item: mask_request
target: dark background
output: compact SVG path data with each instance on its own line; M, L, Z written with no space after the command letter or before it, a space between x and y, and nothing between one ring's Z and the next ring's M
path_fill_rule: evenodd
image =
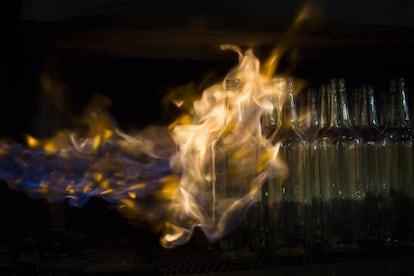
M318 6L318 16L330 21L349 23L374 24L378 25L414 27L414 20L411 15L414 7L412 2L407 0L394 1L390 0L368 0L364 1L350 0L321 0L303 1L299 0L285 1L259 0L260 1L234 0L221 1L217 0L206 1L202 3L195 3L189 0L161 0L145 1L123 0L118 1L114 0L63 0L59 1L47 0L26 0L23 5L22 17L29 20L57 20L71 17L101 15L146 16L191 17L223 17L236 16L247 20L258 17L281 18L290 20L294 18L299 7L305 3L312 3Z
M125 127L141 126L151 122L167 122L171 119L170 114L164 116L160 101L170 88L193 82L200 92L209 84L205 80L208 75L212 82L223 77L237 62L235 54L219 52L218 48L221 43L235 43L244 48L252 47L263 62L270 53L272 48L285 39L284 34L304 3L312 3L311 19L302 26L291 40L289 49L283 57L279 72L287 72L308 81L308 86L316 86L332 77L344 77L348 82L349 91L366 83L375 84L377 93L383 95L388 88L389 79L393 77L405 77L411 87L414 38L413 32L414 20L410 13L414 10L412 1L344 1L340 0L324 1L208 1L202 4L196 4L191 1L172 1L166 0L144 1L61 1L34 0L30 1L13 1L2 9L8 23L2 26L4 35L0 67L4 98L2 112L3 124L0 134L4 136L20 136L28 132L40 136L49 135L66 124L65 118L79 114L95 92L103 94L113 100L111 112L119 123ZM40 114L43 90L39 82L42 75L46 75L61 87L65 105L46 107L56 109L60 119L44 118L53 116Z
M285 33L303 3L299 1L208 1L204 2L160 0L147 1L33 0L29 1L8 1L0 10L7 23L2 25L2 49L0 53L0 74L1 92L0 109L0 137L12 137L18 141L23 141L24 134L32 134L38 137L45 137L64 127L71 127L70 118L81 115L84 108L97 92L112 99L111 113L124 130L140 128L153 123L165 124L171 122L175 113L167 112L160 102L171 88L192 83L199 93L211 83L221 79L237 62L235 54L218 51L220 43L235 43L245 48L252 47L263 61L274 46L285 39ZM414 70L412 65L414 61L414 1L355 1L335 0L330 1L316 1L315 17L303 26L292 39L292 45L282 58L279 72L292 74L307 81L308 87L315 87L333 77L344 77L350 90L367 83L374 84L379 102L385 102L390 77L406 77L410 100L410 106L413 111ZM39 258L22 258L23 254L51 255L57 261L64 251L67 256L72 256L86 248L104 252L110 258L118 260L134 247L133 262L144 265L135 270L153 269L150 258L159 256L158 235L152 233L147 226L133 227L103 200L94 199L82 209L32 199L1 184L0 189L0 214L2 225L1 245L4 250L5 263L23 265L23 271L33 272L37 267ZM51 98L46 96L40 81L41 76L48 76L64 95L59 105ZM88 253L84 257L95 258L97 253ZM96 263L105 263L105 256L100 258ZM122 260L113 262L117 269ZM89 243L79 242L85 238L89 239ZM105 243L106 247L96 246Z

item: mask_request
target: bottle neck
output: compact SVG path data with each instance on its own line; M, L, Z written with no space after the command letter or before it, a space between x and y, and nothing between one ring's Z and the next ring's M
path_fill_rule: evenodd
M398 80L392 79L390 87L390 99L389 112L389 116L387 124L388 128L407 128L411 127L410 114L406 95L405 82L403 78Z
M320 89L320 96L321 94L320 103L320 108L319 115L320 113L319 123L320 129L324 129L328 127L329 127L330 115L328 111L330 108L330 96L326 85L322 85Z
M288 87L286 91L285 100L281 109L282 110L280 126L277 130L272 137L272 143L280 142L284 145L289 145L292 143L307 143L310 139L300 130L299 126L296 106L294 93L293 86L293 81L290 81L290 85ZM287 82L289 83L289 78Z
M272 114L274 122L275 128L272 134L273 135L278 131L282 124L283 120L284 119L282 115L283 115L284 104L286 103L287 99L286 94L287 96L288 90L288 82L286 78L273 78L272 82L274 89L274 93L272 97L273 110L273 114Z
M341 79L337 80L332 80L329 89L330 89L329 93L331 98L330 101L330 114L331 112L330 121L330 128L352 128L350 119L347 99L345 86L345 82Z
M294 94L294 87L293 80L289 79L287 81L287 93L285 98L285 102L283 103L282 118L282 128L297 128L298 121L297 112Z
M402 111L402 118L405 127L411 127L410 114L406 93L405 82L405 80L401 78L398 83L399 93L401 97Z
M330 117L329 124L330 128L340 128L341 126L340 117L340 110L339 97L336 89L336 85L335 84L331 84L328 89L329 97L330 105L329 103Z
M297 113L294 99L293 95L289 93L287 96L287 101L284 105L283 107L282 120L282 127L289 127L296 126L297 124Z
M235 119L233 118L232 113L237 110L237 120L242 122L243 118L243 111L241 107L241 104L239 96L240 92L240 79L236 78L227 78L225 84L225 90L226 94L225 99L225 115L224 113L225 124L233 123L235 122L230 122Z
M379 125L377 115L376 107L375 102L374 91L372 86L364 86L362 92L362 101L361 108L362 106L361 119L361 127L376 129L379 129Z
M317 103L315 93L313 90L308 90L307 93L307 108L306 108L309 113L307 116L308 122L308 126L312 128L318 128L319 126L319 120L318 116Z

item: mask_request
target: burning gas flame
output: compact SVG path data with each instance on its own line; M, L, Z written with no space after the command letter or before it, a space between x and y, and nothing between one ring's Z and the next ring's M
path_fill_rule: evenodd
M22 191L35 198L42 198L52 201L67 200L70 205L80 207L86 204L91 197L100 197L117 206L119 211L128 218L146 221L162 229L161 244L165 247L174 247L185 243L190 239L195 228L200 227L209 241L215 241L234 230L239 224L250 207L261 199L261 187L268 177L284 177L287 169L278 158L279 145L272 143L265 137L260 120L265 116L281 110L281 104L286 98L284 84L273 77L278 60L288 45L284 42L276 48L262 68L252 49L244 51L234 45L221 45L222 50L231 50L237 53L239 62L220 83L216 83L203 91L201 98L194 100L191 107L181 99L170 99L179 107L184 106L190 110L168 126L152 126L135 133L127 133L121 130L100 104L93 104L88 108L82 121L86 127L81 131L62 130L52 138L39 140L32 136L26 136L27 146L5 140L0 145L0 178L5 180L10 188ZM227 194L220 185L223 180L218 163L223 162L222 153L226 155L227 181L234 191ZM226 89L227 81L239 80L237 90ZM305 16L306 9L291 28L295 29Z
M201 98L193 102L191 113L180 117L168 127L151 127L134 134L122 132L99 104L88 108L83 119L86 129L82 132L63 130L52 138L40 140L27 135L27 147L17 143L5 142L0 144L0 177L6 180L10 188L22 191L35 198L44 198L50 201L68 200L69 205L80 207L85 205L90 197L100 197L116 205L121 213L131 219L138 219L163 226L164 230L161 240L163 247L174 247L190 240L194 227L200 227L211 242L229 233L238 225L250 206L260 199L260 190L264 180L280 166L277 159L278 145L273 145L262 135L260 120L263 114L273 112L271 98L275 91L275 83L260 74L260 64L250 48L244 53L235 45L223 45L223 49L235 50L239 56L239 64L231 70L221 83L214 84L203 92ZM212 148L229 131L231 121L231 134L226 136L225 147L232 147L232 160L227 170L243 170L240 178L247 179L239 194L228 196L219 195L217 183L219 177L213 169L215 158ZM242 84L239 93L226 91L224 83L231 78L239 78ZM251 141L256 144L253 151ZM252 160L252 153L257 155ZM229 106L226 112L225 103Z
M170 206L170 219L167 230L161 240L162 244L167 247L176 246L189 240L195 227L201 227L209 240L214 241L227 234L235 227L251 205L259 200L261 187L264 181L279 165L277 158L278 145L273 145L262 135L260 120L263 114L272 112L271 96L276 92L273 82L260 74L260 63L249 48L244 54L237 46L224 44L221 48L235 50L239 57L239 64L229 72L223 82L214 85L203 91L202 97L193 103L193 123L185 125L177 125L172 132L173 138L179 149L172 159L173 167L180 168L180 183L178 192ZM215 180L220 177L214 167L220 160L215 160L213 146L225 136L225 151L230 151L234 162L229 161L225 169L242 173L238 178L230 180L234 185L244 184L236 195L218 197L220 187L215 187ZM232 93L225 90L225 81L233 78L240 79L242 87L238 93ZM240 108L244 109L243 118L240 118ZM252 154L258 154L257 158L252 158ZM236 183L243 178L243 183ZM231 133L227 134L230 126ZM235 125L230 124L235 121Z

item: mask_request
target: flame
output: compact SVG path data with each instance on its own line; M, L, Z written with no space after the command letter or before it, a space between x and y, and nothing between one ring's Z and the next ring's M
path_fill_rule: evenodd
M280 162L277 158L278 145L272 145L261 133L260 119L273 105L271 99L275 92L274 83L260 73L260 63L250 48L244 53L235 45L223 45L222 49L235 51L239 57L239 64L231 70L222 83L218 83L203 91L201 98L193 102L193 122L189 124L176 124L172 131L172 136L179 149L172 159L172 166L180 169L180 183L178 192L171 203L169 224L165 233L161 239L161 244L166 247L173 247L186 242L190 239L195 227L200 227L210 241L214 241L229 233L234 227L235 222L247 212L248 208L260 199L261 186L266 178L280 166ZM220 177L215 169L215 164L219 163L218 156L214 156L214 147L224 138L224 150L229 156L227 169L235 178L229 181L242 192L232 195L224 196L218 191L223 187L216 187ZM237 78L241 80L242 87L239 93L226 90L224 84L229 78Z
M307 22L311 18L313 18L312 13L318 13L321 7L316 4L317 3L309 2L304 5L300 9L298 14L295 18L294 22L290 26L286 33L282 37L277 45L272 51L269 57L265 63L263 67L263 75L268 79L273 78L279 62L282 57L289 49L294 43L295 36L298 31L303 24Z
M145 213L149 207L140 206L138 202L157 194L157 203L161 205L171 197L175 177L168 177L171 173L169 162L170 152L174 152L175 146L166 128L150 127L135 134L127 134L118 129L108 114L102 111L103 107L99 105L90 105L84 117L80 121L88 127L82 131L75 131L65 130L59 131L53 138L37 139L29 135L26 136L27 147L13 142L5 142L0 144L0 150L3 154L0 159L0 177L6 180L10 188L21 190L36 198L41 197L50 201L67 200L71 205L80 207L87 203L88 199L93 196L103 198L112 203L119 204L136 213L140 210L144 210L137 219L146 220Z
M50 201L66 200L73 206L82 207L92 197L100 197L113 204L121 214L130 219L149 222L162 231L160 242L165 247L175 247L187 242L196 227L200 227L208 239L213 242L229 233L238 226L250 207L261 199L261 187L268 177L285 178L287 168L278 158L279 144L272 144L264 134L260 121L263 116L276 113L276 120L280 119L281 106L286 99L285 82L274 76L280 58L288 48L293 34L309 15L309 8L305 7L287 33L284 40L275 48L263 67L250 49L244 51L232 44L221 45L221 49L234 51L238 57L238 63L221 82L212 85L202 91L201 97L196 96L195 86L183 86L167 96L165 102L173 103L177 108L185 111L167 126L150 126L140 131L129 133L120 130L107 111L110 101L103 97L96 97L86 109L83 117L76 122L83 127L78 131L64 129L51 138L41 139L26 135L27 146L7 141L0 143L0 178L6 180L10 188L20 190L35 198L44 198ZM56 83L45 75L41 81L45 91L57 97L62 94ZM231 192L220 185L223 181L219 164L224 160L222 154L226 156L226 177L231 176L229 183ZM226 82L235 78L240 80L240 86L237 90L226 89Z
M100 197L115 205L120 213L131 220L146 221L163 230L160 243L166 247L173 247L185 243L190 239L195 228L200 227L211 242L231 232L240 222L251 205L260 200L261 185L269 175L274 175L278 168L283 166L277 158L278 145L272 145L261 133L260 119L264 114L273 112L273 103L271 99L275 92L275 82L260 73L260 62L249 48L244 53L235 45L222 45L223 49L237 51L239 62L220 83L213 84L202 92L201 98L194 100L192 106L185 105L188 110L168 126L151 126L137 133L127 133L119 129L106 110L110 100L98 96L87 108L82 118L77 121L83 126L81 131L61 130L53 138L39 139L27 134L26 139L27 146L10 142L0 143L0 177L6 180L10 188L20 190L35 198L44 198L50 201L66 200L73 206L82 207L90 197ZM220 157L212 150L220 143L228 153L229 170L235 178L233 185L241 193L228 195L222 193L219 183L220 177L214 166L214 162L220 162ZM241 80L240 92L227 91L224 85L227 80L235 77Z

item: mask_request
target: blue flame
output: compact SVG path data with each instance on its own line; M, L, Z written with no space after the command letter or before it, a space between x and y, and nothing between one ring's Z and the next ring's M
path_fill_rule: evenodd
M125 149L122 145L126 138L115 136L101 145L96 151L79 152L76 147L69 146L54 153L49 153L42 150L29 148L17 143L6 143L0 144L0 179L5 180L10 188L24 192L33 198L44 198L51 202L67 200L71 206L81 207L85 205L91 197L100 197L111 203L118 203L123 199L128 198L130 193L134 193L134 198L139 199L150 197L162 188L161 178L172 174L168 153L162 157L149 154L144 154L138 149ZM161 146L165 152L165 143Z

